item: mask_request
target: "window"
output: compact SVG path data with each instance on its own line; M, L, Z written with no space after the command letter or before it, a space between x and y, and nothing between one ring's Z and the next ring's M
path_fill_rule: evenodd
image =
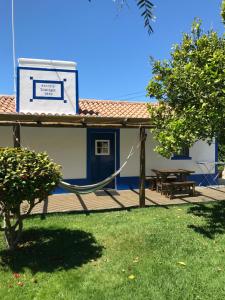
M95 155L110 155L110 140L95 140Z
M187 156L188 158L189 154L189 148L187 147L183 147L182 151L179 153L180 154L176 156Z
M174 154L172 158L170 159L175 160L190 159L192 158L189 156L189 148L187 147L183 147L183 148L179 154Z

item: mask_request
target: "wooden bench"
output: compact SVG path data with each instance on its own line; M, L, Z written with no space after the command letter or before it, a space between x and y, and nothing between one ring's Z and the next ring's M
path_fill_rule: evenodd
M157 182L157 186L156 188L157 192L161 192L161 196L162 194L168 196L171 194L171 182Z
M161 192L161 194L167 193L168 188L170 187L170 183L171 183L177 180L177 177L175 176L170 176L166 178L166 182L163 182L162 179L158 179L158 181L156 178L156 190L157 192Z
M145 180L146 178L146 180L149 184L149 188L152 190L156 190L157 176L146 176Z
M195 185L196 185L194 181L172 181L172 180L169 182L158 182L157 185L157 191L166 196L172 199L176 193L187 193L192 196L196 195L195 194Z
M145 178L148 183L149 183L149 187L151 190L155 190L159 191L162 189L160 188L161 182L161 178L160 178L156 176L146 176ZM168 182L171 182L176 180L177 179L176 176L169 176L167 179Z
M169 195L170 199L172 199L174 195L178 192L184 193L183 192L187 193L191 196L194 196L195 194L195 187L196 183L193 181L180 181L176 182L177 181L170 183L169 191Z

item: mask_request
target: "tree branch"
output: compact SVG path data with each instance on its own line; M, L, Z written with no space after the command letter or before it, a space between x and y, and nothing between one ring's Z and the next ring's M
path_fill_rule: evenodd
M154 15L153 14L153 10L154 6L152 2L149 0L136 0L138 8L142 11L141 15L144 19L144 27L148 28L147 29L149 34L151 34L153 31L153 29L150 23L151 23L151 21L155 19Z
M31 212L32 210L35 206L45 200L41 198L42 199L40 199L36 202L32 202L34 203L30 204L30 206L27 212L24 214L22 216L23 219L27 217Z

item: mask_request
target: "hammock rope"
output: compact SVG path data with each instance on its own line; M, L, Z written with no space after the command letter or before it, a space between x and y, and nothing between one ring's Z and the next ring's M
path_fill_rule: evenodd
M108 177L101 181L97 183L90 185L81 186L70 184L64 181L60 181L59 186L60 187L69 191L75 194L86 194L94 192L103 188L107 185L113 180L115 179L118 174L119 176L119 174L126 165L131 157L133 156L137 149L139 149L141 142L142 141L139 141L134 150L134 146L132 146L130 151L126 159L120 168L114 173Z
M60 181L59 186L60 187L68 189L71 191L78 192L83 194L92 192L97 190L98 189L102 188L108 184L120 173L127 163L130 156L128 156L128 157L120 169L119 169L114 173L108 177L101 181L97 183L91 185L87 185L83 186L73 185L63 181Z
M112 181L115 179L127 164L129 160L135 153L140 147L142 140L139 140L136 144L136 146L132 145L131 149L127 157L121 167L111 175L99 182L94 184L81 186L68 183L64 181L60 181L59 186L58 184L59 187L69 191L70 192L76 194L86 194L94 192L102 189ZM18 122L18 126L19 124L20 128L22 127L19 121ZM24 148L23 144L20 145ZM14 131L13 134L15 136ZM28 148L30 148L29 145Z

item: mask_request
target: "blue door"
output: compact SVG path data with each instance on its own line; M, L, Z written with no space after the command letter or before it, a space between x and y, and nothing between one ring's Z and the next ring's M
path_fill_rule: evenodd
M88 136L90 140L88 141L89 147L89 151L88 149L89 154L90 162L88 162L90 167L89 174L90 180L92 183L96 183L106 178L115 172L115 133L106 131L102 132L91 130ZM115 188L115 179L108 184L105 188Z

